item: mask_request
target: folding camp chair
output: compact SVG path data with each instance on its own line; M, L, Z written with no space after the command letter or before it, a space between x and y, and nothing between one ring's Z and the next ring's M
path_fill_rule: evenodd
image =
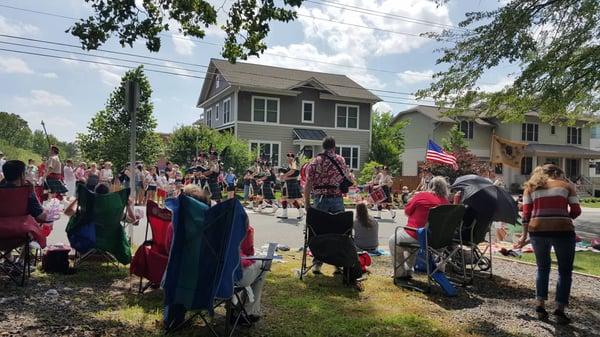
M460 227L465 210L464 205L442 205L429 209L428 221L424 229L424 245L420 243L401 243L397 241L397 235L399 230L415 230L415 228L403 226L396 227L395 232L395 246L410 248L412 249L410 256L416 255L417 264L424 264L427 275L427 291L431 291L431 281L434 280L439 283L439 281L434 279L437 272L442 272L445 266L459 251L461 245L455 245L454 238L457 231ZM398 275L397 273L399 265L392 253L394 264L394 282L396 282ZM423 249L424 253L419 254L419 249Z
M465 278L464 283L473 283L476 269L481 272L488 273L490 278L493 276L492 261L492 232L491 234L492 221L474 219L468 230L461 230L461 239L455 239L455 243L462 246L458 254L454 256L451 262L453 266L462 271ZM470 270L470 277L466 279L466 269ZM481 249L482 244L485 247Z
M207 318L214 316L215 304L221 304L233 299L235 295L235 283L242 278L242 271L240 267L240 245L246 234L246 213L238 200L232 199L223 202L209 209L206 204L181 194L177 199L167 199L167 207L173 211L173 226L174 232L168 264L163 283L165 294L165 302L164 321L167 332L175 331L186 325L193 318L199 316L214 335L219 336ZM194 315L186 319L185 311L197 311Z
M45 247L46 241L45 237L42 233L38 223L29 215L27 210L28 204L28 199L33 191L31 187L27 186L28 187L0 188L0 228L0 271L5 274L14 282L20 286L24 286L30 274L30 267L32 258L31 253L31 243L32 239L38 242L41 247Z
M121 223L127 203L130 189L123 189L117 192L98 195L90 191L82 184L77 185L77 212L70 219L66 229L67 235L71 245L77 253L75 268L93 255L99 255L107 261L116 265L117 262L127 266L131 261L131 247Z
M353 224L353 212L350 211L333 214L319 210L315 208L310 208L307 213L302 261L300 273L300 278L302 281L304 277L314 265L307 266L307 259L308 247L316 260L339 267L342 267L344 276L343 280L345 285L351 285L353 281L362 276L362 271L354 243L352 234Z
M153 201L148 200L146 207L146 213L147 221L144 242L137 250L130 265L130 273L140 277L138 291L140 294L150 287L158 287L165 272L168 260L170 247L168 246L167 239L171 225L172 217L171 211L165 208L160 208L158 204ZM148 239L149 227L152 232L152 240ZM144 278L148 280L147 285L143 285Z

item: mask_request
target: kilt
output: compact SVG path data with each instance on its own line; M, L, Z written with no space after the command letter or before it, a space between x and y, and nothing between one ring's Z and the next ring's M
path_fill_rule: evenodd
M300 185L298 180L296 179L289 179L291 180L286 180L285 183L282 193L284 195L289 199L300 199L302 198L302 194L300 190Z
M261 194L265 200L274 200L275 198L273 193L273 189L271 183L264 182L261 188Z
M46 179L46 181L44 185L45 189L49 190L52 194L53 193L63 194L68 192L68 190L62 181L58 178L51 175L49 175Z
M386 185L385 184L382 188L386 196L386 198L383 202L387 203L391 203L392 201L392 197L390 187Z
M235 185L227 185L226 190L228 192L235 192Z
M255 179L251 180L252 195L261 195L261 191Z
M211 194L211 200L221 200L222 196L221 193L221 189L219 183L215 181L216 182L209 182L208 186Z

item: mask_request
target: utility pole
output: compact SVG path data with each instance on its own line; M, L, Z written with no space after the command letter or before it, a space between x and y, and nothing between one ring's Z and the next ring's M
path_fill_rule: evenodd
M130 116L130 189L130 197L133 196L135 203L136 195L135 173L136 165L135 166L136 159L136 146L137 138L136 140L137 120L137 111L139 107L140 91L139 83L129 80L126 85L126 107ZM133 241L133 224L129 228L129 235L130 245Z

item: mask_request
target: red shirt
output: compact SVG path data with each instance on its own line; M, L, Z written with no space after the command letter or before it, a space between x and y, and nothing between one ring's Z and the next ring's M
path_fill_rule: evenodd
M405 207L405 213L408 217L407 227L418 228L423 228L426 224L428 219L429 209L441 205L445 205L449 203L447 198L441 197L431 192L420 192L413 197ZM408 234L415 239L417 239L416 231L404 229Z
M321 155L317 155L306 168L306 172L307 180L312 181L313 190L316 195L327 195L342 196L341 192L337 186L343 181L344 177L328 157ZM335 150L330 150L325 152L326 155L334 159L347 177L348 175L348 169L344 159L342 156L335 154ZM326 188L319 188L319 186L329 186Z
M253 264L256 261L245 259L244 257L254 256L255 252L253 243L254 239L254 231L253 227L249 225L246 231L246 235L241 243L240 250L241 263L243 268L245 268Z

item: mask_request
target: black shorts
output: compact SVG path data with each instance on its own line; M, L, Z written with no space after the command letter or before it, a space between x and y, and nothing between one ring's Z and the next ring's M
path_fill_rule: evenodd
M147 191L155 191L157 190L157 186L148 186L147 189Z
M386 196L386 198L383 202L387 203L391 203L392 201L391 191L389 186L385 185L381 187L382 188Z
M233 185L228 185L226 189L227 192L235 192L235 186Z
M221 189L218 183L216 182L209 182L209 184L208 184L211 195L211 200L221 200L222 198L221 193Z

